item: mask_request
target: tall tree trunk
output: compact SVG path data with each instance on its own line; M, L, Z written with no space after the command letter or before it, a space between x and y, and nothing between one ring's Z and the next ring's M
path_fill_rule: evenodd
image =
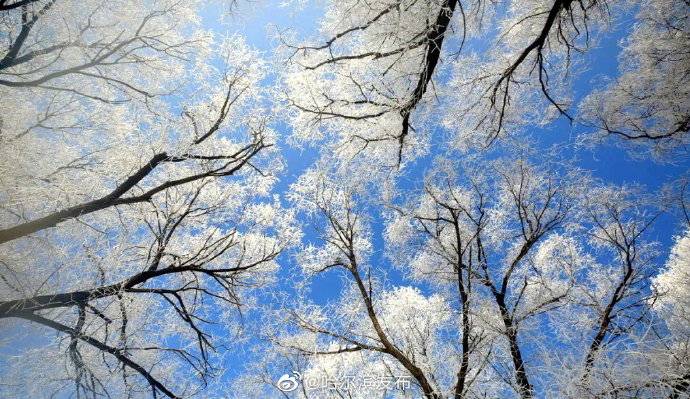
M495 293L495 298L500 310L506 332L506 336L509 342L511 356L514 367L519 394L524 399L528 399L533 397L533 387L529 380L525 365L518 341L517 329L513 321L505 304L504 295L500 293Z

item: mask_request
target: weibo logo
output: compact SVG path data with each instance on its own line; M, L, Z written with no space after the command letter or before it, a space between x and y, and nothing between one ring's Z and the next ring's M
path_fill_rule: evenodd
M293 391L297 388L299 384L298 380L301 380L301 375L297 372L293 372L293 376L286 374L282 375L277 381L276 385L279 390L283 392L289 392Z

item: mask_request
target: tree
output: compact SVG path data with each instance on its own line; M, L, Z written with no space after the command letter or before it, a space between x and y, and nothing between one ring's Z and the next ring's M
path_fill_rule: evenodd
M183 33L185 29L195 27L197 3L160 2L155 5L134 5L125 1L108 2L94 1L83 3L55 0L34 0L23 2L16 2L3 11L3 30L8 40L8 48L0 60L0 84L5 90L9 88L22 89L13 94L39 89L59 94L73 94L109 103L136 100L143 101L175 88L174 80L165 80L180 72L177 68L194 53L198 51L198 45L208 39L198 27L191 35ZM78 87L74 83L76 79L84 84ZM156 77L164 79L156 83Z
M416 152L415 145L421 139L410 133L416 131L411 121L411 113L420 105L423 98L432 86L432 78L440 60L442 46L447 35L458 1L453 0L440 2L432 1L374 2L360 7L356 2L333 3L328 11L327 22L323 30L326 37L323 43L311 45L296 45L284 40L293 68L287 75L286 101L295 111L293 122L298 133L296 137L303 140L322 136L325 131L336 136L335 144L345 157L353 157L372 146L374 153L390 166L401 165L405 151Z
M497 140L536 125L544 125L561 116L598 137L611 135L639 143L642 148L656 147L662 153L685 146L688 94L681 82L687 75L687 17L683 2L653 2L642 5L636 18L638 22L621 55L621 75L604 90L592 90L589 96L578 105L571 86L589 49L617 22L630 16L630 9L620 1L513 1L507 4L483 1L413 1L345 2L329 3L321 28L322 40L316 44L295 44L295 39L283 38L291 70L285 75L285 99L294 112L291 118L297 142L326 139L346 161L364 153L380 160L382 165L396 166L426 153L436 129L443 127L446 134L434 139L434 143L462 150L488 147Z
M523 160L459 163L437 158L419 191L389 199L385 241L392 261L414 286L397 286L386 275L386 268L372 252L376 205L369 204L362 186L330 178L325 169L307 171L293 187L293 201L319 229L319 243L306 244L296 258L307 277L305 284L318 284L324 274L337 274L342 284L336 299L323 303L309 302L283 306L281 322L292 326L266 333L272 347L296 364L307 388L299 392L305 397L335 394L368 397L383 395L408 397L393 385L387 390L366 383L367 379L384 378L394 381L409 377L412 389L408 394L430 398L511 397L595 397L641 391L649 398L668 391L663 371L647 375L631 372L630 367L654 366L654 356L643 356L635 362L634 344L660 351L658 337L643 333L659 323L651 311L656 293L648 289L657 254L654 243L643 237L656 216L634 191L606 186L587 177L584 172L554 164L540 168ZM317 384L321 381L340 381L340 385ZM583 186L590 195L582 196Z
M276 157L275 136L260 83L266 73L265 62L237 36L214 42L207 35L187 28L195 26L197 4L188 3L131 4L126 2L35 1L9 5L3 22L11 45L0 63L3 99L2 148L2 178L0 319L17 346L27 345L26 353L7 368L6 377L17 384L3 386L3 396L43 396L72 390L77 397L163 395L176 398L195 394L221 370L213 351L233 329L231 312L250 299L246 292L271 282L279 252L294 239L296 233L290 226L290 212L279 212L280 205L268 196L280 164ZM179 83L184 76L191 79L188 86ZM209 58L205 51L212 49L217 56ZM27 342L26 331L36 332Z
M587 120L598 129L600 135L620 136L631 141L655 142L654 149L661 154L683 148L687 143L687 134L690 129L690 112L688 108L690 93L682 82L690 71L690 60L688 56L688 45L690 34L690 24L686 8L688 4L683 2L654 1L642 3L637 16L638 23L626 43L620 58L621 74L604 89L594 91L582 106Z
M518 338L520 325L532 317L548 311L566 298L571 290L578 267L577 260L569 258L559 251L573 250L568 241L560 242L561 237L555 236L546 245L542 256L561 257L558 261L565 276L554 274L555 270L533 270L539 274L531 276L520 268L533 247L561 224L569 212L571 188L559 185L553 177L536 172L528 165L519 164L512 166L498 166L492 170L499 177L491 183L485 175L471 177L467 188L457 186L458 178L451 164L445 164L439 175L428 176L423 195L411 217L417 231L428 238L411 263L415 269L420 268L425 271L414 271L422 275L441 276L449 274L456 284L462 311L462 340L461 363L454 392L456 397L464 397L471 340L475 339L471 331L470 314L486 317L471 311L472 282L484 286L485 292L475 287L476 295L486 295L489 302L499 310L501 323L491 327L506 338L514 370L517 389L523 397L531 397L533 389L529 379ZM514 240L508 248L496 244L501 241L505 243ZM397 261L401 264L409 262L403 258ZM398 239L392 233L391 240ZM503 218L494 216L503 213Z
M171 1L138 7L126 2L30 1L3 11L3 31L8 40L8 48L0 62L0 88L3 98L0 134L3 147L3 187L14 200L9 211L29 220L75 203L65 195L90 197L100 181L79 181L87 178L88 173L78 179L73 173L94 169L102 160L98 158L108 146L102 132L107 132L114 147L122 142L141 140L147 124L156 125L167 119L171 125L178 123L167 113L170 106L160 95L173 92L184 94L179 82L192 75L189 68L196 57L202 61L210 38L195 26L195 4L182 5ZM25 226L24 230L2 231L1 241L5 242L49 225L57 220L45 220L43 225ZM111 193L113 197L119 197L145 176L143 170L117 192ZM116 163L110 165L111 179L134 173L125 161L125 170L116 170ZM56 215L58 219L79 215L85 209L74 209L71 214ZM25 178L23 185L12 182L11 176ZM29 193L26 188L48 190L52 195L44 195L45 191ZM43 201L44 197L54 199L53 203ZM27 153L27 147L37 149ZM150 159L155 164L162 160Z
M688 306L690 299L687 292L683 287L687 286L690 276L690 265L688 261L690 253L690 236L686 229L685 234L677 237L663 271L656 276L653 281L654 289L661 295L654 307L665 322L669 333L668 342L658 355L657 365L665 376L660 382L670 388L672 392L671 397L682 397L690 388L690 368L688 362L690 355L688 351L690 340ZM690 221L685 225L690 227Z

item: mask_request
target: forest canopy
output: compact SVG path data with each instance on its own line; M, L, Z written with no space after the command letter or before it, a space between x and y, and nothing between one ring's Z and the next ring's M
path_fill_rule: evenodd
M260 1L0 0L0 397L7 398L521 398L690 398L690 47L690 3L686 0L314 0Z

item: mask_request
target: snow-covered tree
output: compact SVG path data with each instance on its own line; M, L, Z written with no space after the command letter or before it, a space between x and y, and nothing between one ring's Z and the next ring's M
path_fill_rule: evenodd
M690 235L687 231L684 235L677 237L664 270L654 278L654 287L660 294L654 308L665 322L670 334L664 350L659 353L658 365L665 377L660 382L669 387L677 397L688 392L690 385L690 295L687 288L690 283Z
M683 83L688 74L688 31L687 2L679 1L640 2L635 25L620 56L621 72L605 89L591 89L587 99L578 105L572 87L575 79L586 66L584 55L610 30L632 17L634 6L627 2L594 0L508 1L381 0L363 3L356 1L329 2L317 38L299 40L285 33L282 38L290 69L285 74L284 100L292 111L290 117L296 142L324 140L346 161L364 153L386 166L398 166L428 151L434 131L441 126L449 133L433 143L463 150L488 146L500 138L549 123L560 116L586 128L595 137L614 135L660 151L687 146L689 94Z
M278 254L296 237L290 214L269 194L281 167L262 82L267 72L266 62L238 36L213 40L197 26L199 2L82 2L57 0L3 3L3 38L10 42L0 61L1 122L0 145L0 199L0 311L6 347L25 348L20 357L2 350L12 360L3 360L3 397L42 397L71 391L78 397L189 396L199 391L222 369L213 350L233 333L233 312L252 299L248 291L272 282Z
M406 195L390 197L385 207L386 221L384 236L389 258L414 286L399 286L388 278L384 259L374 253L376 209L367 199L365 187L331 177L322 169L309 170L293 187L292 200L319 233L319 242L305 245L295 258L307 277L305 284L318 286L320 275L336 274L341 282L335 299L322 303L303 300L276 310L285 329L278 333L268 333L268 338L288 359L301 359L302 397L328 397L332 395L445 398L494 397L596 397L642 391L645 398L668 392L661 372L633 373L631 367L654 367L654 356L660 349L658 337L646 331L659 324L650 309L658 293L649 287L658 253L655 243L645 236L656 215L635 190L608 186L586 177L586 173L554 164L538 167L524 160L455 162L438 158L419 190ZM374 376L396 381L406 377L412 382L407 391L363 383ZM342 381L350 378L358 383L343 386L309 385L309 381ZM648 355L635 350L647 346Z
M690 127L690 91L684 83L690 73L690 19L687 1L651 1L640 3L636 26L625 42L620 58L620 75L603 89L594 91L582 106L587 121L598 129L598 135L608 135L619 136L634 142L654 143L654 149L661 154L687 146Z
M297 133L295 137L298 141L320 138L327 134L334 136L333 142L344 157L351 158L368 149L389 166L400 165L406 152L416 152L425 145L415 127L424 128L411 122L411 115L432 88L432 78L440 60L442 46L450 26L458 1L396 1L361 3L354 1L331 3L321 27L324 38L313 44L295 44L285 37L285 45L292 67L285 76L286 86L285 98L294 111L291 118Z

